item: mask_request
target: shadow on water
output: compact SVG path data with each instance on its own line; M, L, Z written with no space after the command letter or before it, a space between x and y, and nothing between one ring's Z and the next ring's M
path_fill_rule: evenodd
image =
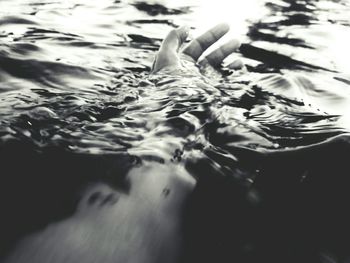
M0 152L2 183L0 187L0 202L2 213L0 230L2 234L0 239L1 257L14 245L18 238L44 228L51 223L59 221L72 215L75 211L83 189L89 184L96 182L104 182L123 192L127 192L130 187L125 177L129 169L140 161L135 157L122 153L98 155L78 154L65 150L61 147L53 147L39 148L30 141L9 141L2 144Z
M238 149L231 151L239 161L234 169L235 175L240 174L239 178L226 175L214 165L211 159L189 164L188 168L199 178L197 187L189 204L187 232L189 257L188 262L230 262L234 261L245 262L259 262L263 261L276 262L346 262L349 256L349 246L345 241L350 233L350 229L348 223L350 219L346 209L350 197L346 187L350 183L347 173L347 158L350 149L349 144L340 140L333 144L312 148L304 151L264 154L244 149ZM336 154L339 158L329 159L329 154ZM242 179L254 178L254 182Z

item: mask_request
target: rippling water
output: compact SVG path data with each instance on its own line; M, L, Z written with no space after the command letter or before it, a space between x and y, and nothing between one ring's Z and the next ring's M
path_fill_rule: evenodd
M75 193L89 181L104 181L118 188L126 188L124 178L130 168L148 162L165 164L174 163L183 167L198 180L200 205L194 203L192 228L189 239L193 241L194 263L213 257L221 263L238 258L244 262L258 262L260 258L276 262L282 258L287 262L343 262L349 255L349 246L341 240L350 234L346 213L348 202L347 156L350 150L349 143L341 136L350 130L350 64L347 57L350 35L350 4L346 1L249 1L244 4L219 2L217 6L193 0L174 4L167 0L157 3L134 1L17 1L1 0L0 7L0 137L1 176L5 182L0 186L3 211L1 243L3 254L22 236L68 216L74 211L77 198ZM209 72L204 76L149 76L150 66L163 37L171 28L184 24L193 25L194 35L223 19L230 23L234 36L243 40L240 52L227 59L227 63L240 56L248 70L233 71L225 68L220 72ZM206 18L212 14L214 18L209 23ZM205 228L207 242L202 241ZM208 246L210 252L201 251Z

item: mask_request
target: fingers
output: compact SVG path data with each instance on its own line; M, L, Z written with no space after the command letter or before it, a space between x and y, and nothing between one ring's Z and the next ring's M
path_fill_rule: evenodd
M242 69L244 66L243 62L239 59L236 60L231 63L227 65L227 68L235 70Z
M228 42L212 52L201 61L198 63L201 65L207 64L207 63L214 67L216 67L220 66L220 65L225 58L238 49L240 45L239 41L235 40L232 40Z
M223 23L216 26L211 29L199 37L193 40L183 51L184 54L188 55L194 59L196 62L201 55L202 55L205 50L217 41L230 30L228 25Z
M174 68L183 66L180 61L178 51L188 36L189 28L184 26L177 29L170 31L162 43L152 67L152 74L166 68ZM215 43L224 35L228 32L229 28L228 24L219 24L191 42L181 53L183 56L181 59L196 63L198 59L209 47ZM203 66L206 64L210 65L214 67L218 67L226 57L238 49L240 45L237 40L232 40L210 53L207 57L200 61L199 60L199 65ZM230 67L235 68L239 67L238 63L230 65ZM183 58L187 56L187 59Z
M180 63L179 58L177 52L180 47L186 39L189 32L189 27L184 26L177 29L171 30L163 41L158 53L153 64L151 72L155 73L166 67L177 67Z
M173 51L177 52L180 47L184 42L188 36L189 32L189 28L187 26L183 26L176 29L170 31L169 33L163 41L161 46L160 49L161 50L166 50Z

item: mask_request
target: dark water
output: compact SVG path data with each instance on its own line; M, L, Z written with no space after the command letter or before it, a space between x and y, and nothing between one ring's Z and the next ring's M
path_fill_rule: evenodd
M149 162L165 164L174 163L185 168L198 182L188 214L188 247L190 262L324 262L345 262L350 258L349 235L349 165L350 141L346 135L350 127L350 82L348 54L350 4L346 1L283 1L236 3L238 10L245 10L246 17L238 18L233 3L220 3L216 11L230 7L232 12L226 18L243 42L239 53L232 55L245 61L247 71L232 71L208 72L205 78L198 76L149 76L150 66L163 37L171 28L187 23L200 32L207 29L206 15L212 4L195 1L175 4L168 1L154 3L131 1L2 1L0 5L0 149L1 171L0 202L2 212L0 230L1 251L4 256L20 238L72 214L79 199L77 193L89 182L101 181L125 192L131 187L124 179L130 168ZM249 3L257 8L250 12Z

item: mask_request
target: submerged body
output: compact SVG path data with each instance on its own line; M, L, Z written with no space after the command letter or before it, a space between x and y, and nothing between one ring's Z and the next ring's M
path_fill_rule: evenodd
M121 193L102 183L97 183L89 186L83 194L75 214L69 218L60 222L51 224L45 229L22 240L13 252L4 262L18 263L31 262L43 263L106 262L179 262L181 254L181 248L183 232L181 220L185 202L194 186L194 182L190 176L183 178L182 171L176 172L180 168L173 165L168 166L152 164L146 164L142 167L131 170L127 177L132 186L129 193Z
M193 191L195 184L195 180L180 164L156 164L152 163L143 163L141 167L132 168L127 174L125 180L132 186L127 193L119 192L102 183L96 183L89 186L83 193L76 211L73 216L61 222L50 224L43 230L26 238L17 244L14 250L4 261L10 263L33 262L41 263L98 262L162 263L180 262L184 254L184 214L187 200ZM184 51L192 63L191 68L183 67L180 58L177 53L180 47L187 37L188 29L184 27L171 31L164 41L156 58L152 72L164 71L170 78L174 74L174 80L179 77L179 71L189 73L188 77L201 75L195 65L195 62L208 46L214 43L228 31L228 26L223 24L217 26L189 44ZM239 46L235 40L208 56L208 62L214 65L221 61ZM174 86L168 85L168 93L176 93L179 98L184 99L181 89ZM207 86L204 82L194 84L201 85ZM150 98L156 102L157 98Z
M335 137L321 144L317 143L345 131L332 127L333 116L321 113L316 114L304 103L294 99L296 95L290 90L275 93L231 76L225 83L220 83L222 77L214 84L200 73L218 69L223 58L239 47L237 41L231 41L202 60L198 60L205 49L228 30L227 25L220 25L182 50L178 49L188 33L186 27L172 31L165 39L153 67L152 81L141 81L138 86L127 76L119 77L124 83L136 89L127 89L129 94L121 96L109 86L103 87L96 86L107 98L96 103L94 95L89 103L74 94L56 94L34 89L39 95L43 93L49 98L60 97L52 102L58 107L57 114L46 109L49 99L36 111L29 111L18 125L16 132L25 141L28 136L27 125L37 146L46 145L35 132L46 138L53 132L53 142L72 151L83 151L88 140L90 155L121 150L141 158L124 171L118 171L124 166L111 157L106 168L103 161L96 166L97 175L92 176L74 171L67 176L61 165L76 163L91 167L88 158L82 162L73 158L73 162L52 158L57 171L45 170L38 177L36 168L30 169L33 178L27 179L25 161L17 174L27 185L9 184L11 190L19 188L22 199L19 208L34 207L39 214L50 206L52 210L74 190L81 196L70 212L59 218L49 217L39 222L39 226L24 233L4 257L3 262L36 262L40 263L87 262L165 262L270 262L322 262L338 257L344 261L347 257L347 246L339 240L348 234L346 210L348 197L347 193L346 160L349 150L348 136ZM278 76L268 76L265 82L280 83L289 82ZM30 209L18 214L33 220ZM36 153L29 152L22 160L35 159ZM113 177L120 172L125 174L121 183ZM65 105L74 113L65 118ZM41 128L47 123L52 124L54 131ZM17 219L15 227L28 223ZM84 73L78 68L71 68L78 75ZM39 206L48 197L49 206ZM47 158L39 159L38 166L43 165ZM54 64L57 73L65 70ZM49 86L55 79L44 79ZM68 129L62 133L58 130L61 126ZM34 74L33 78L41 79L40 74ZM59 123L58 116L68 123ZM86 132L83 136L77 127ZM9 128L9 138L14 132ZM330 155L338 158L329 160ZM120 191L120 185L127 185ZM25 66L21 72L27 73ZM75 189L71 185L80 184Z

